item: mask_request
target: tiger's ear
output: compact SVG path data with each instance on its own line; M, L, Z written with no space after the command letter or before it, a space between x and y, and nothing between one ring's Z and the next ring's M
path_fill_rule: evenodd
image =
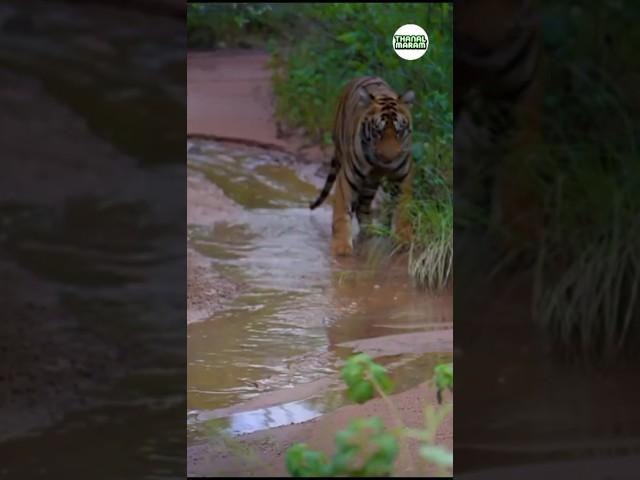
M415 100L415 93L411 90L409 90L402 95L399 100L403 103L409 106L412 106Z
M370 104L374 99L373 95L372 95L363 88L362 87L358 89L359 98L359 102L362 106L366 106Z

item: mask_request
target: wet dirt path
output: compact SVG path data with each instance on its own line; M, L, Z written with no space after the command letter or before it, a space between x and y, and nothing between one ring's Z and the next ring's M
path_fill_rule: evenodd
M384 414L384 405L372 401L364 407L345 405L337 372L346 358L356 351L366 351L388 367L398 389L397 403L408 424L421 426L423 404L436 397L424 384L436 363L452 359L452 305L450 293L434 297L414 289L407 273L405 257L381 264L363 256L338 261L329 255L330 205L312 212L306 207L323 182L326 166L309 160L299 148L300 142L287 144L277 138L272 117L268 71L264 70L266 55L249 52L238 56L223 54L189 55L189 133L187 152L189 196L188 214L189 292L188 331L188 475L253 474L255 466L239 461L220 440L222 434L240 438L243 445L253 447L278 474L285 474L282 455L292 442L304 440L331 453L333 434L354 415ZM244 138L275 146L272 150L203 138L202 134L217 137ZM451 446L451 422L441 431L439 440ZM238 108L226 108L220 104L236 100Z
M188 105L187 134L191 135L198 134L206 134L243 139L283 145L277 138L275 125L272 120L272 108L269 70L264 68L269 57L265 52L241 51L223 52L189 52L187 57L188 67L187 77L188 85L187 101Z
M274 118L274 102L271 86L271 72L268 66L270 55L264 51L230 50L211 52L187 52L187 101L188 105L187 132L189 136L205 135L214 136L220 139L232 139L294 153L298 164L313 164L316 170L320 167L324 172L325 165L330 157L330 153L309 142L299 131L290 130L278 125Z
M234 216L208 223L206 217L188 225L189 253L209 260L212 271L239 286L234 296L211 316L194 301L188 315L192 320L188 327L188 445L202 445L218 434L240 435L308 421L345 404L337 374L347 356L363 350L388 367L400 392L423 383L438 361L451 361L452 339L451 296L431 296L412 287L404 257L384 264L371 263L365 256L341 260L332 259L329 250L330 208L326 206L312 213L306 205L318 187L299 178L290 156L203 140L190 140L187 152L190 182L214 182L234 204Z

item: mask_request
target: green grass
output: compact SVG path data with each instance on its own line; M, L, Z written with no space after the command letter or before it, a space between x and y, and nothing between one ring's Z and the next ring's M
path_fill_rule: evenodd
M549 331L554 342L572 357L615 358L630 345L630 338L639 332L640 245L638 241L640 200L640 168L638 160L638 123L640 112L635 75L640 63L630 47L640 36L634 26L640 17L640 7L627 2L603 2L594 10L579 7L557 6L544 10L543 23L550 68L545 93L545 154L540 156L539 182L545 192L547 223L543 240L537 247L536 280L534 296L534 317ZM625 15L619 15L624 6Z
M377 75L382 77L400 94L410 89L416 93L416 102L412 112L414 124L413 149L417 172L414 184L414 200L410 206L415 235L411 245L405 245L411 252L410 270L420 284L433 288L443 287L451 281L451 253L453 248L451 192L453 188L452 135L452 6L448 4L404 4L400 3L356 4L265 4L251 8L247 5L213 5L206 7L188 6L188 41L190 46L209 47L232 46L266 46L272 54L273 81L278 121L292 128L302 128L311 140L330 145L333 115L340 91L349 80L362 75ZM430 46L425 56L415 62L399 59L391 47L392 36L399 27L412 22L423 27L429 36ZM379 227L375 232L394 241L393 232Z
M436 290L448 284L452 280L453 264L453 204L451 200L446 204L414 203L416 236L419 240L415 240L411 245L409 263L410 272L419 283L432 290Z

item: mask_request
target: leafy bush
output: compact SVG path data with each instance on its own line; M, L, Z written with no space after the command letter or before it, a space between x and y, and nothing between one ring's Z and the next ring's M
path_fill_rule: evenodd
M414 438L421 441L420 456L428 462L438 466L446 473L450 473L453 463L453 454L435 443L436 432L443 421L451 411L452 404L441 405L437 410L429 406L425 411L426 426L423 430L407 428L403 425L399 414L388 396L393 387L384 367L376 363L366 355L361 353L349 358L341 372L341 376L347 386L347 397L360 404L372 399L377 392L388 405L389 409L397 424L397 429L387 429L379 416L366 419L354 419L345 430L339 431L335 437L336 452L330 460L323 453L312 450L307 444L299 443L291 447L286 453L286 466L291 475L297 477L328 476L390 476L400 450L400 442L408 438ZM434 382L436 386L438 402L442 404L442 391L447 390L453 391L453 364L443 364L436 367Z
M246 48L263 46L265 38L278 36L281 31L287 29L287 19L291 17L288 12L286 5L236 3L222 4L189 3L187 7L187 43L189 48L203 48L210 49L230 47L237 47Z

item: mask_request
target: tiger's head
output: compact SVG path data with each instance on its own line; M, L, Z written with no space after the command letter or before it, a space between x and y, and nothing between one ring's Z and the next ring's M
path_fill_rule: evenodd
M401 96L388 92L378 95L372 93L363 88L359 88L359 102L366 108L362 128L362 144L364 152L377 165L381 167L390 167L399 159L404 157L411 147L411 136L412 126L410 109L415 99L414 91L408 91Z

